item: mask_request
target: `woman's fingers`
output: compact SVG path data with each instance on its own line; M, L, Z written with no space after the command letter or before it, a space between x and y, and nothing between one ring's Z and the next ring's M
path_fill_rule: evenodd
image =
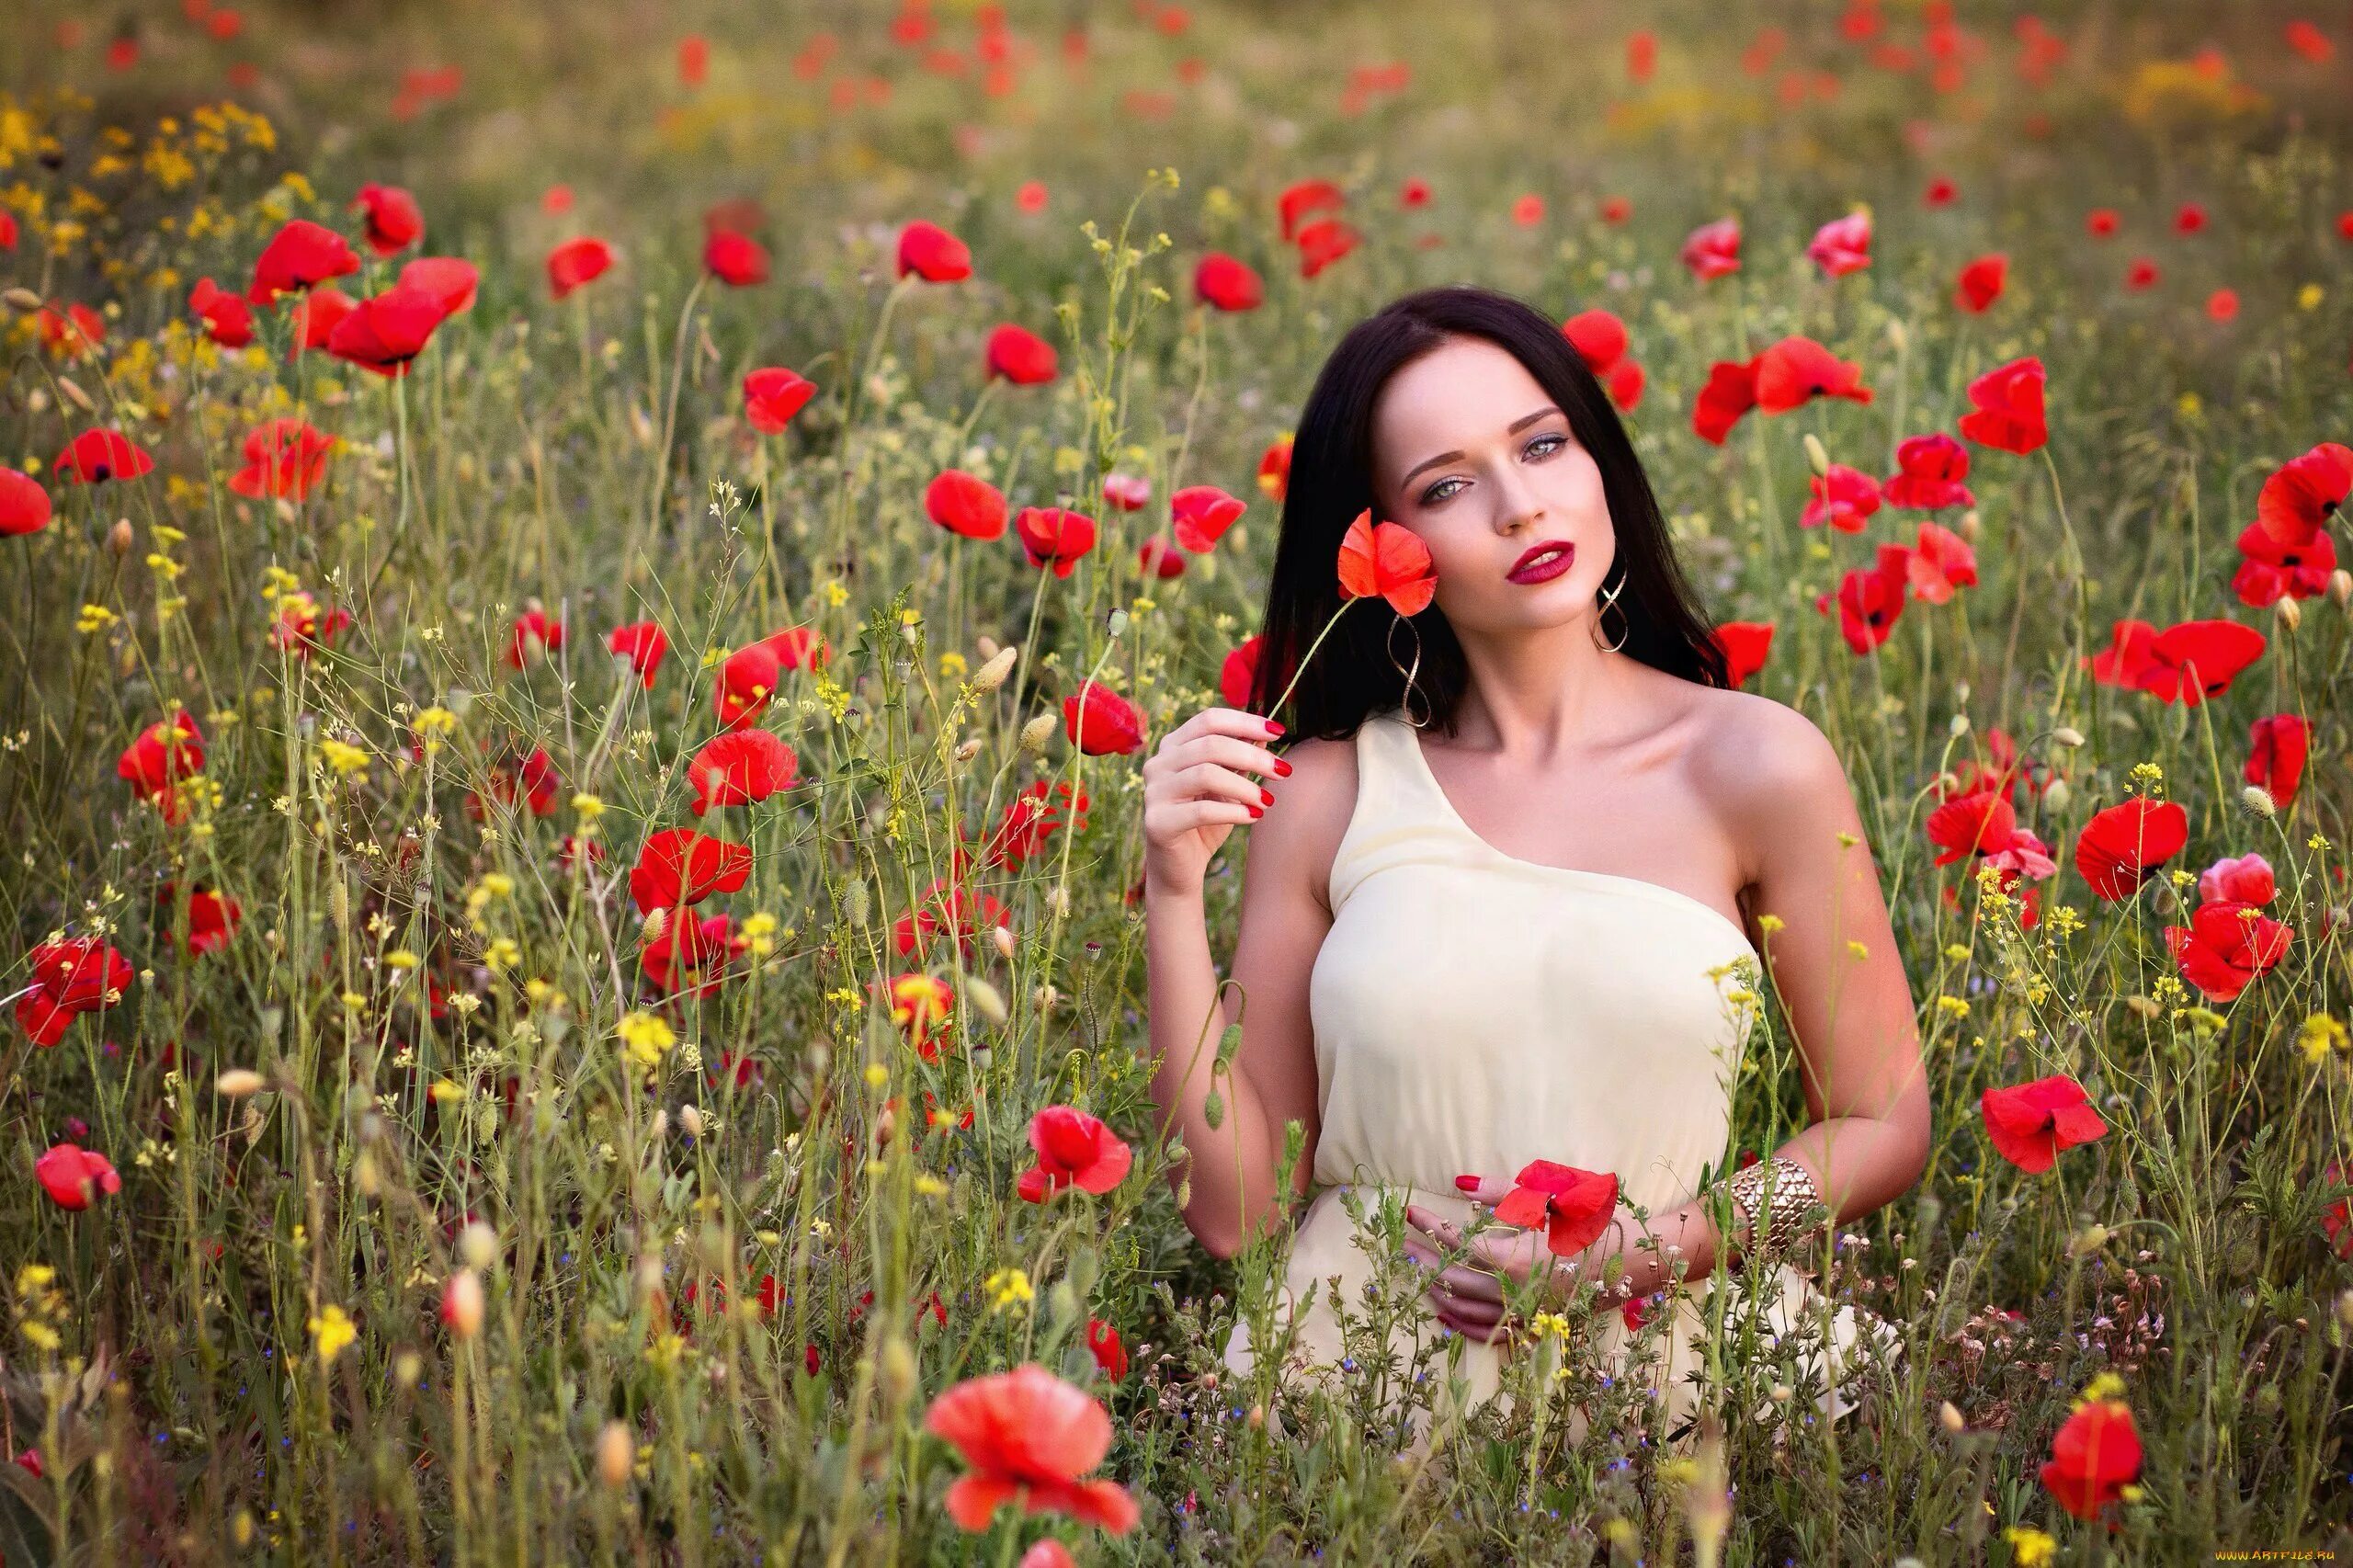
M1456 1176L1456 1187L1470 1200L1491 1208L1511 1191L1514 1184L1501 1177L1467 1174Z

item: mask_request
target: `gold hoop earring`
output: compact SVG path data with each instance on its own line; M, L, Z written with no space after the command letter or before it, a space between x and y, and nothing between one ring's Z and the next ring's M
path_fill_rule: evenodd
M1618 598L1624 586L1624 579L1621 575L1619 585L1603 592L1599 597L1602 601L1602 608L1597 616L1597 625L1611 608L1619 608L1624 628L1616 642L1608 644L1597 642L1596 647L1606 653L1614 653L1621 650L1631 635L1631 619L1621 607L1618 607Z
M1404 680L1405 691L1401 700L1405 722L1417 729L1427 727L1434 716L1428 697L1422 693L1425 717L1417 721L1412 717L1412 699L1418 690L1414 678L1421 659L1418 631L1405 616L1393 615L1389 629L1384 634L1384 652ZM1391 643L1395 629L1400 624L1405 625L1414 639L1413 663L1410 668L1399 664Z

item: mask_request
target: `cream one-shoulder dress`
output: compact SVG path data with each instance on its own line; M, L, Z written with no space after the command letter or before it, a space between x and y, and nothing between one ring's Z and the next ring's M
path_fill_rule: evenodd
M1332 1371L1344 1357L1339 1327L1324 1298L1335 1276L1344 1301L1358 1302L1374 1266L1340 1199L1343 1186L1358 1188L1369 1214L1381 1189L1463 1224L1474 1216L1453 1181L1461 1173L1509 1176L1537 1158L1620 1175L1623 1199L1658 1216L1696 1196L1702 1168L1728 1155L1732 1085L1753 1021L1757 956L1744 932L1719 911L1686 894L1642 880L1519 860L1487 845L1456 812L1426 761L1417 730L1392 709L1369 717L1357 732L1358 798L1329 877L1333 923L1314 962L1309 989L1322 1118L1311 1199L1291 1237L1277 1321L1297 1321L1293 1366ZM1734 1297L1761 1287L1720 1272L1667 1296L1666 1356L1650 1367L1671 1435L1688 1428L1699 1400L1689 1373L1705 1361L1707 1295L1721 1283ZM1893 1348L1890 1326L1847 1305L1834 1315L1830 1367L1814 1349L1802 1364L1821 1374L1823 1413L1834 1420L1853 1407L1840 1375L1861 1332ZM1415 1335L1450 1339L1472 1405L1498 1395L1504 1351L1447 1332L1427 1311L1412 1319ZM1764 1323L1776 1337L1818 1310L1808 1277L1785 1264L1765 1279ZM1248 1322L1237 1324L1223 1355L1230 1369L1246 1375L1254 1361ZM1619 1361L1629 1333L1618 1311L1603 1308L1603 1346ZM1415 1413L1417 1442L1427 1438L1427 1416ZM1392 1335L1410 1363L1414 1346Z

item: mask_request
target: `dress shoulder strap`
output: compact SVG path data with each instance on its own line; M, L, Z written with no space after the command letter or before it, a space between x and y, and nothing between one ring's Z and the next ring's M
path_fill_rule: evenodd
M1367 855L1395 824L1397 813L1410 804L1404 793L1412 780L1398 747L1411 740L1392 710L1370 713L1354 732L1353 742L1357 763L1356 796L1349 820L1337 846L1328 882L1332 910L1335 915L1369 869Z

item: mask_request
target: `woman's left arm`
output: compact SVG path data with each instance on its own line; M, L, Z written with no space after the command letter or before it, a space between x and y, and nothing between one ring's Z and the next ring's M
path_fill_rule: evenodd
M1899 957L1875 860L1847 775L1834 746L1809 718L1783 704L1759 699L1725 728L1708 765L1719 770L1729 827L1745 852L1756 917L1751 934L1794 1030L1812 1122L1774 1152L1804 1166L1836 1223L1874 1211L1915 1186L1926 1167L1930 1148L1930 1109L1912 994ZM1670 1281L1678 1260L1686 1280L1704 1278L1720 1267L1727 1249L1703 1196L1649 1219L1646 1233L1621 1212L1594 1245L1555 1272L1564 1293L1577 1278L1601 1278L1609 1257L1621 1258L1629 1295L1647 1295ZM1529 1233L1492 1232L1469 1239L1469 1267L1445 1270L1431 1294L1438 1314L1462 1332L1491 1338L1502 1326L1494 1302L1460 1303L1464 1286L1483 1296L1473 1275L1486 1269L1521 1278L1546 1259L1540 1238ZM1510 1173L1480 1173L1464 1189L1474 1201L1492 1206L1511 1188ZM1457 1228L1426 1213L1408 1213L1416 1229L1447 1251L1465 1244Z
M1812 1122L1774 1152L1804 1166L1836 1224L1872 1212L1913 1187L1927 1166L1930 1147L1930 1107L1916 1027L1917 1010L1899 956L1871 845L1836 748L1806 715L1779 703L1747 704L1746 734L1731 753L1718 750L1737 840L1749 851L1756 944L1794 1033ZM1724 1250L1704 1196L1650 1220L1656 1250L1643 1247L1625 1217L1596 1246L1593 1264L1617 1250L1634 1294L1644 1294L1668 1282L1676 1245L1689 1279L1713 1273Z

